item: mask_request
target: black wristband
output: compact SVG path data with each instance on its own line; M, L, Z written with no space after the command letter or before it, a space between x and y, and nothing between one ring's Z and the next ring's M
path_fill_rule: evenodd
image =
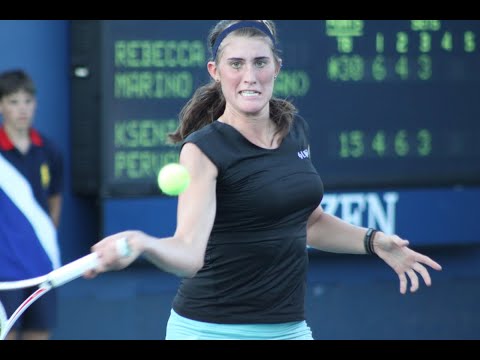
M376 230L372 228L368 228L364 238L364 246L366 253L370 255L374 255L375 253L373 246L373 239L377 230Z

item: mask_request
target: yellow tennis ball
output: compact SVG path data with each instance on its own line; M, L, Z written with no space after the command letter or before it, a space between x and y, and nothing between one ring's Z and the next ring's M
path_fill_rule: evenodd
M173 196L179 195L181 193L187 188L190 182L190 176L186 168L182 165L178 163L169 163L161 168L158 174L158 185L162 192L168 195Z

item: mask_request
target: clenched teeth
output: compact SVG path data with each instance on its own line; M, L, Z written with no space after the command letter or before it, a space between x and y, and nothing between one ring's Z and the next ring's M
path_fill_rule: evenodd
M239 93L243 96L256 96L260 94L259 92L253 91L242 91Z

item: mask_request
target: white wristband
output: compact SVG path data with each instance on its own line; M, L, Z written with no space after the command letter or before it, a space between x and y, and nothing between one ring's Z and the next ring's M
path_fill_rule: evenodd
M126 237L124 237L116 240L116 245L117 253L122 257L127 257L131 255L131 249L129 245Z

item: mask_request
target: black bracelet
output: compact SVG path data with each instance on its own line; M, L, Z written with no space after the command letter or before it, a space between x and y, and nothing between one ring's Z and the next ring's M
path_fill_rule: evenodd
M364 247L367 254L371 255L375 255L375 253L373 245L373 239L377 231L378 230L376 230L372 228L368 228L364 238Z

